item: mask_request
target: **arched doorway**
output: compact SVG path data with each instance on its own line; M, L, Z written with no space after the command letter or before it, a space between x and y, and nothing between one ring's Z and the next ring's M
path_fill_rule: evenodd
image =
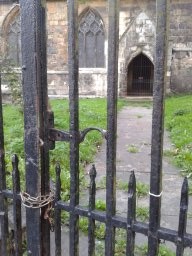
M152 94L153 86L154 70L154 66L150 59L143 54L142 53L138 55L130 62L130 63L128 67L127 76L127 95L130 96L151 96Z

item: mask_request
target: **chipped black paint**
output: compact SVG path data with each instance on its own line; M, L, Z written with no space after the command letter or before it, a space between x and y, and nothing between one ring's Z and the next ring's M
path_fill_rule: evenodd
M77 20L78 16L77 1L73 0L68 0L69 47L68 51L69 69L70 126L67 132L54 128L54 114L48 110L47 93L46 48L45 9L45 1L37 0L21 0L22 62L24 105L25 140L26 176L26 192L33 196L49 194L49 150L54 149L55 142L63 141L70 144L70 202L62 202L61 197L61 170L58 163L56 167L56 182L55 199L53 204L55 211L55 256L65 255L65 251L61 252L61 211L67 211L70 215L70 235L69 252L70 256L79 256L79 216L87 217L88 221L88 256L95 256L95 220L106 224L105 249L105 256L113 256L115 252L115 229L120 228L127 231L127 238L126 255L134 256L135 236L138 233L148 236L149 256L158 256L159 240L165 240L176 244L176 256L182 256L186 247L192 247L192 234L186 234L188 202L188 183L185 177L181 193L180 213L178 231L160 227L160 219L161 197L150 196L150 219L149 224L137 221L136 216L136 179L133 171L129 180L127 217L117 216L116 211L116 150L117 116L118 54L118 40L119 0L108 0L109 20L108 96L107 101L107 131L94 127L90 127L79 132L78 51L78 24ZM166 49L166 8L168 0L157 0L157 36L153 118L151 173L151 183L150 192L159 196L161 192L163 129L164 105L164 84ZM6 183L4 153L4 142L1 92L0 95L0 217L2 237L1 242L1 255L9 255L10 248L15 255L21 255L21 209L20 182L17 156L13 156L12 162L13 168L13 191L6 189ZM86 208L79 204L79 145L85 138L86 134L93 130L97 130L104 136L107 142L106 185L106 211L101 212L95 209L96 187L96 169L94 165L90 171L89 204ZM46 208L40 209L27 209L27 255L50 255L49 222L43 218ZM11 233L12 246L8 249L8 238L7 198L13 199L14 229Z

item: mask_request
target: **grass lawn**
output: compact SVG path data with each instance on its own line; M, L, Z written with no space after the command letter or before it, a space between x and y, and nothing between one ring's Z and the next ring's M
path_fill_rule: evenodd
M19 156L19 166L21 174L21 181L22 189L24 189L24 158L23 135L23 114L19 111L19 107L11 105L4 105L3 109L4 119L5 148L6 155L7 187L11 187L12 181L11 172L12 168L11 163L11 156L15 153ZM80 130L90 127L97 127L106 129L106 99L80 99ZM62 170L61 174L63 195L67 197L69 193L70 174L69 173L69 143L61 142L57 142L54 150L50 151L50 170L53 181L55 177L55 166L56 162L60 162ZM98 147L102 142L102 137L100 133L96 131L91 131L86 137L83 143L80 144L80 179L83 183L83 171L84 166L92 161L94 156L97 151ZM51 104L55 117L55 128L67 131L69 130L69 104L68 100L51 100ZM123 100L118 101L118 108L120 108L127 103Z
M192 95L172 97L166 99L166 103L165 108L166 112L165 117L165 125L167 130L169 131L171 140L175 148L170 152L168 152L173 158L174 163L180 168L181 168L185 175L192 175Z
M181 96L179 97L171 97L166 99L166 109L165 125L169 132L172 142L175 146L174 151L168 152L173 158L175 163L187 174L191 175L192 171L192 100L192 96ZM4 124L6 159L7 181L8 187L11 187L12 182L11 173L11 156L15 153L19 155L21 176L22 189L24 189L24 161L23 138L23 116L21 112L19 112L19 107L11 105L4 105L3 109L4 113ZM80 130L93 126L106 129L106 99L80 99ZM61 172L63 196L67 196L69 193L70 176L69 171L69 143L57 142L54 150L50 151L50 170L52 178L54 181L55 173L55 165L57 161L61 163L62 172ZM94 156L97 151L98 147L102 142L102 137L100 133L93 131L88 134L84 142L80 144L80 178L83 185L83 169L87 163L92 162ZM69 131L69 111L68 100L51 100L51 104L55 117L55 128ZM119 109L126 105L151 107L151 102L128 102L125 100L119 100L118 105L118 109Z
M175 147L171 152L166 152L173 157L175 163L186 173L190 176L192 173L192 103L192 96L181 96L179 97L171 97L166 99L165 113L165 125L170 134L171 140ZM25 190L24 163L23 134L23 114L19 111L19 107L11 105L4 105L3 109L4 113L4 122L5 144L6 159L7 183L8 187L12 187L11 169L12 169L10 157L15 153L19 156L22 190ZM80 99L80 130L90 127L97 127L106 129L106 99ZM55 166L56 162L60 162L62 171L61 173L62 185L62 198L68 201L70 180L69 165L69 143L57 142L54 150L50 151L50 170L52 179L55 180ZM80 177L81 185L84 185L83 172L85 166L93 161L94 156L103 140L100 133L94 131L88 134L84 142L80 144ZM55 128L67 131L69 130L69 104L68 100L51 100L51 104L55 117ZM126 238L121 234L117 236L118 240L116 246L116 256L124 255ZM151 106L151 102L129 102L125 100L119 100L118 105L118 109L121 109L124 105L140 106L150 108ZM98 224L96 227L96 235L98 239L103 239L105 232L105 228L104 224ZM83 218L80 218L80 227L82 231L87 232L87 219ZM146 255L147 247L145 246L136 248L137 255ZM161 247L159 255L175 255L165 247ZM148 209L137 208L137 214L148 216ZM105 203L100 201L96 203L96 209L105 210ZM97 255L103 255L103 245L100 241L101 249L101 253L97 252ZM61 212L67 216L61 217L64 219L68 219L68 213L63 212ZM118 186L124 186L124 184L118 184ZM125 188L127 191L127 182ZM146 188L146 192L150 189ZM141 193L146 193L145 191Z

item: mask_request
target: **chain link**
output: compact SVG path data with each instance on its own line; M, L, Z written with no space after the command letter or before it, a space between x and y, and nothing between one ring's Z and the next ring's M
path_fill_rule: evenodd
M49 194L47 195L42 195L35 197L30 196L29 194L25 192L21 192L20 194L22 203L25 207L30 208L37 208L35 209L41 208L49 204L54 201L55 196L54 191L51 190Z

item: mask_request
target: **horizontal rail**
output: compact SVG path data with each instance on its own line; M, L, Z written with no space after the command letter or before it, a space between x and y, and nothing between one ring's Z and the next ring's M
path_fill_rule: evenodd
M102 212L97 210L89 211L89 209L85 207L79 205L75 207L75 214L78 215L82 217L90 217L95 220L104 223L106 223L106 212L104 211ZM158 239L159 239L175 243L177 243L178 237L178 232L174 230L166 228L160 227L157 231L157 235ZM142 234L146 236L148 235L149 225L145 223L139 221L135 221L132 226L132 229L134 232ZM127 229L127 218L116 215L112 218L112 226L116 227L117 228ZM69 212L70 212L71 209L69 203L64 202L60 200L60 201L55 202L55 208ZM184 244L184 247L192 247L192 234L185 233L183 240ZM11 199L13 199L13 192L10 190L7 189L0 192L4 197ZM17 194L17 199L21 200L21 198L20 194Z
M106 223L106 215L105 211L102 212L97 210L89 211L89 209L79 205L75 207L75 213L80 216L85 217L90 217L94 219L99 222ZM158 239L165 240L171 242L176 243L178 238L178 232L174 230L161 227L157 230L157 235ZM140 221L135 221L132 226L132 230L137 233L144 234L142 235L148 236L149 226L147 223L139 222ZM127 218L116 215L112 218L112 226L116 227L117 228L127 229ZM65 203L61 201L57 201L55 205L56 208L64 210L69 212L70 211L70 207L68 203ZM192 247L192 235L186 233L184 236L184 247Z
M13 194L12 190L7 189L5 190L0 191L0 194L4 196L6 198L13 199ZM19 193L18 195L17 193L17 199L20 199L21 198Z
M78 205L72 208L70 204L61 200L57 193L55 197L55 204L54 202L55 213L63 211L69 212L73 211L74 216L85 217L88 219L93 221L97 221L106 224L107 222L107 215L106 211L100 211L95 209L91 209L89 206L85 207ZM111 227L118 228L126 230L130 230L133 232L148 236L150 235L149 224L142 222L136 220L136 219L129 223L127 218L117 215L116 215L111 218ZM156 236L159 241L168 241L173 243L178 246L181 242L181 238L179 236L178 231L162 227L159 227L157 230ZM21 201L21 197L19 192L14 195L12 191L8 189L0 191L0 195L5 199L7 198L12 199L17 199L19 203ZM188 247L192 248L192 234L185 233L182 238L182 245L183 249ZM57 229L59 231L59 225ZM130 197L130 194L127 195ZM134 251L134 247L132 250ZM183 200L180 201L183 202Z

